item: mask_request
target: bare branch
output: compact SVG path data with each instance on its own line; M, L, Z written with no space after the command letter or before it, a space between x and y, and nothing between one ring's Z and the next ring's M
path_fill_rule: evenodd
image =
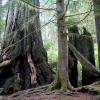
M24 0L19 0L22 1L24 3L37 10L41 9L44 10L52 11L52 10L56 11L56 9L50 8L40 8L37 6L33 5L28 2L27 2Z

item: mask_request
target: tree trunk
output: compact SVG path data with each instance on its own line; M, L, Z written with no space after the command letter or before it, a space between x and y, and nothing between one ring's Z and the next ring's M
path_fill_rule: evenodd
M98 55L99 67L100 70L100 15L98 14L97 16L96 11L98 11L98 8L100 8L100 1L98 0L93 0L94 8L95 19L96 31L97 36L98 50Z
M69 57L69 64L68 62L69 68L69 79L72 85L72 86L77 87L78 76L77 65L77 59L73 53L70 49L69 47L68 59ZM79 34L78 29L78 27L76 26L72 26L74 27L69 28L68 32L69 30L69 34L72 33L74 33L70 36L69 37L69 42L74 45L74 47L78 48L77 47L77 43L78 45L77 41L78 39L77 34Z
M91 34L85 29L87 28L83 28L83 34L79 36L78 43L78 47L77 48L80 53L87 59L89 60L87 61L89 61L95 66L94 52L93 44L93 40ZM94 77L94 76L90 74L85 71L84 66L82 69L82 85L88 85L94 82L95 82L96 77Z
M43 46L43 44L41 36L40 26L39 11L37 11L30 9L29 11L28 5L26 5L20 4L15 2L14 7L13 9L8 10L8 12L6 20L6 24L4 40L2 44L2 49L3 51L0 59L2 65L2 63L4 63L2 59L3 55L6 55L12 62L7 65L7 67L3 68L2 69L0 76L0 87L4 88L4 93L8 93L16 91L33 87L35 87L37 81L37 85L40 84L44 84L52 82L54 74L48 63L47 56L47 54ZM39 6L39 0L29 0L29 3L36 5L34 6ZM35 18L33 17L36 16Z
M68 89L72 90L73 88L70 83L68 73L68 50L67 35L65 30L64 32L65 28L65 24L64 11L64 0L57 0L56 4L57 8L57 12L58 10L57 14L58 18L57 22L58 28L58 62L57 73L55 78L51 85L51 89L52 88L56 87L61 89L62 91L66 91Z

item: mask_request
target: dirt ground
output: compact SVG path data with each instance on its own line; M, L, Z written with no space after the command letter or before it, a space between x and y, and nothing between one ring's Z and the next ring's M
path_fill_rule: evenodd
M80 93L80 92L75 96L76 95L72 96L67 96L66 94L60 93L57 91L46 91L48 92L44 91L46 92L42 91L40 92L36 92L34 95L31 91L29 94L23 93L25 94L21 93L19 94L21 95L14 95L12 96L14 97L10 97L13 95L5 95L0 96L0 100L100 100L100 95L97 95L85 93Z

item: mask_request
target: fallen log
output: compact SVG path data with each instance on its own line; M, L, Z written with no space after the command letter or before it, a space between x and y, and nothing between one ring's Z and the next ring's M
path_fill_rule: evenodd
M69 48L70 48L76 57L82 65L83 65L84 69L85 70L89 73L95 76L98 76L99 78L100 74L100 70L98 69L94 66L84 57L79 53L81 52L78 52L78 51L72 44L68 43Z
M87 92L96 94L100 94L100 81L96 81L98 82L95 82L89 85L83 86L77 88L75 89L79 92Z

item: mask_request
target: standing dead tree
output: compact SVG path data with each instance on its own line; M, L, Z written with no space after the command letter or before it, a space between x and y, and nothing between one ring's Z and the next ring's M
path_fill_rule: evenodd
M79 36L78 41L78 47L77 48L80 53L87 59L88 59L89 63L90 62L95 66L94 50L93 45L93 39L90 33L87 31L85 27L83 27L83 34ZM82 67L82 85L88 85L94 82L95 82L96 77L90 74L85 71L84 67Z
M69 79L71 83L74 87L77 87L78 76L77 65L77 59L73 53L70 49L69 47L69 53L68 54L69 58L68 56L69 60ZM69 31L68 29L69 33L72 33L74 35L69 36L69 42L74 45L74 47L78 48L77 47L78 43L77 44L78 40L77 33L79 36L78 27L74 25L74 27L73 25L70 29L69 27Z

